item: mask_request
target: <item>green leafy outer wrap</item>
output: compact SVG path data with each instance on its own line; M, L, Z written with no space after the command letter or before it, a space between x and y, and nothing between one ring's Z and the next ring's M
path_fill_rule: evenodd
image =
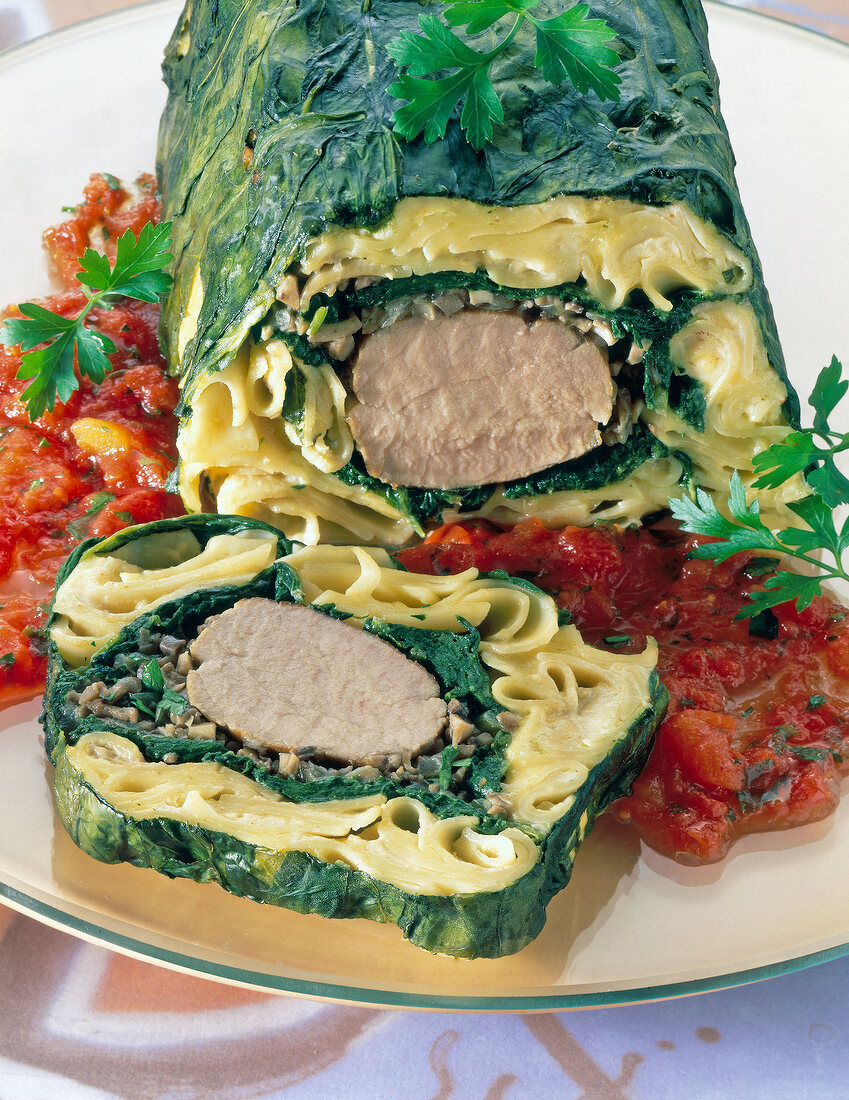
M540 849L540 858L528 873L499 892L417 896L340 864L323 863L307 853L258 848L234 837L164 817L138 821L117 810L94 791L68 759L66 749L88 733L108 729L135 742L147 760L213 761L236 770L290 799L323 800L379 793L417 797L437 816L476 815L480 832L496 832L517 822L487 815L481 808L445 792L436 794L383 777L371 783L341 778L305 783L279 776L217 744L149 734L105 718L85 717L77 721L65 703L67 694L106 673L116 653L136 653L139 627L164 631L195 627L211 614L250 594L297 598L297 575L278 564L265 570L248 587L223 586L200 591L162 605L129 624L88 665L70 669L50 641L48 683L42 720L47 753L55 765L54 796L60 819L76 844L93 857L108 863L127 861L175 877L218 883L231 893L302 912L334 917L360 917L398 925L405 937L428 951L466 957L498 957L519 950L537 936L545 921L545 905L570 879L575 850L605 806L627 792L645 762L668 697L655 672L650 673L649 704L619 736L576 793L574 805L545 836L523 825ZM114 550L142 535L189 527L202 544L213 534L267 526L255 521L223 516L195 516L162 521L82 544L61 570L60 584L86 555ZM387 628L382 634L417 633L409 628ZM281 536L281 554L291 548Z
M593 0L589 15L604 18L617 36L622 84L619 102L602 102L592 93L580 96L568 85L548 86L534 65L534 37L527 25L493 64L491 76L504 105L505 119L483 151L476 154L462 136L455 114L444 139L428 147L421 137L407 144L392 132L392 114L399 104L386 91L398 73L385 47L405 29L417 33L419 16L442 8L433 0L190 0L164 56L164 73L170 96L161 123L158 160L166 218L175 220L175 285L163 313L163 337L173 360L197 265L206 291L195 338L188 343L181 368L189 395L198 375L224 366L273 300L274 290L304 245L329 223L371 225L387 217L401 197L453 195L484 204L512 206L542 202L558 194L605 195L658 204L684 200L746 253L753 265L752 301L761 323L770 362L786 382L773 316L734 177L733 155L719 110L716 73L709 55L705 19L699 0ZM544 18L564 10L564 0L542 0L534 14ZM477 50L491 47L496 29L474 39ZM251 131L257 136L248 168L243 153ZM799 413L792 390L785 409L792 423Z

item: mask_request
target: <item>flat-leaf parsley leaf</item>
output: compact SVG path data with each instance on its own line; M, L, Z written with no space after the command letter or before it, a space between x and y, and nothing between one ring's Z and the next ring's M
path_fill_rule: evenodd
M731 520L722 515L709 494L697 488L694 498L670 499L671 512L687 532L710 536L722 540L694 547L689 556L721 562L742 551L765 550L797 560L816 570L815 575L803 575L780 569L765 580L763 590L750 594L750 602L737 614L737 618L753 617L772 607L795 600L797 610L804 610L820 592L823 579L849 580L845 556L849 546L849 517L839 525L833 509L849 502L849 481L836 465L836 456L849 450L849 435L831 429L829 418L849 388L849 380L842 378L842 364L835 358L820 372L809 400L814 412L813 428L790 432L785 439L755 456L754 467L759 476L753 482L754 489L778 487L802 472L815 493L787 505L804 525L771 531L761 520L757 498L749 502L738 472L731 476L728 503Z
M75 363L79 372L99 384L112 366L107 356L117 349L109 337L85 325L85 318L94 309L109 310L120 296L153 303L170 288L172 277L164 270L170 262L171 223L147 223L136 237L129 229L118 239L115 264L111 265L107 257L89 247L79 259L81 270L76 277L85 288L88 301L77 317L65 318L29 301L18 306L23 318L9 318L4 321L0 341L8 347L20 345L23 353L17 378L31 380L21 395L32 421L55 406L56 400L66 402L79 386Z
M535 63L546 81L555 85L568 81L582 94L592 89L601 99L618 100L621 78L611 69L621 60L610 44L616 36L602 19L588 18L589 7L583 2L552 18L539 19L529 14L541 0L446 0L445 23L432 14L419 17L420 35L406 30L386 48L400 69L407 69L387 91L406 103L395 111L395 130L408 142L423 132L428 145L445 136L448 121L461 100L460 128L473 148L479 152L493 137L493 125L503 122L503 109L489 75L493 60L506 49L525 21L533 27L536 38ZM490 51L476 52L448 28L464 26L466 35L471 38L490 29L503 18L513 16L513 22L505 37Z

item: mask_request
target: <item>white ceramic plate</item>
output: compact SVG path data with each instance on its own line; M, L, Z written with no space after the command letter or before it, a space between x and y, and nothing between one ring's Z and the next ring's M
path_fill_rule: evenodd
M360 921L326 921L236 899L214 886L165 879L154 872L96 863L77 850L54 818L36 718L37 703L4 712L0 746L0 896L38 919L127 953L206 976L268 990L377 1005L482 1010L551 1009L637 1001L708 989L774 975L849 951L849 799L830 820L790 832L745 838L719 866L685 869L643 848L633 832L603 819L582 848L571 885L550 904L547 926L536 941L511 959L469 962L431 957L403 942L397 929ZM849 151L849 50L836 43L732 8L710 8L713 48L722 79L724 111L739 159L741 188L771 290L792 378L804 394L831 354L849 354L846 319ZM39 247L41 230L58 219L61 205L75 202L90 172L103 169L128 179L154 166L156 128L165 92L159 80L159 56L181 6L169 0L77 26L0 57L0 202L4 211L4 261L0 270L0 302L23 300L47 288Z

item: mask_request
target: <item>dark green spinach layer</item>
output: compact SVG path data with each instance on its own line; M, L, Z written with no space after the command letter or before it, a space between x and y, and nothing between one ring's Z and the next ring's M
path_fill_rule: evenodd
M641 423L637 423L631 436L625 443L599 447L578 458L504 485L504 496L513 499L556 492L599 489L628 477L649 459L673 454L682 464L681 484L688 480L692 466L690 459L680 451L672 452ZM485 503L498 486L488 485L448 490L394 487L368 474L356 452L349 463L334 474L347 484L360 486L381 495L396 507L419 531L428 520L437 520L446 508L462 513L475 511Z

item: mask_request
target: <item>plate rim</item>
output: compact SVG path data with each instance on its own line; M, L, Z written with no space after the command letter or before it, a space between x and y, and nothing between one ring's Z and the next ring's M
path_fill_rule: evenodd
M75 39L100 30L103 25L141 20L172 8L176 11L186 0L143 0L142 3L123 7L113 11L87 17L72 24L49 30L25 41L0 50L0 68L24 59L30 54L36 54L61 43L64 38ZM834 47L839 53L849 51L849 42L835 37L820 29L789 22L765 11L740 6L732 0L702 0L702 5L709 17L712 11L720 11L735 19L769 24L773 29L794 36L813 39L822 47Z
M13 910L89 943L150 963L183 973L266 993L289 995L330 1003L409 1011L430 1011L476 1013L529 1013L613 1007L667 1000L741 986L797 972L849 955L849 942L774 963L726 974L649 986L585 993L509 996L464 996L458 1005L456 995L380 990L244 971L236 967L197 958L189 966L168 949L137 940L51 906L0 881L0 898Z
M542 1012L623 1006L722 990L796 972L849 955L849 941L768 964L725 973L653 985L588 992L523 995L485 995L465 996L375 989L251 971L196 956L183 955L61 909L0 880L0 898L10 909L82 940L155 965L244 988L326 1002L390 1009L468 1013ZM181 10L180 0L148 0L141 4L87 18L0 51L0 69L8 69L69 42ZM705 0L706 15L721 13L721 17L757 25L823 49L830 49L845 61L849 61L849 44L820 30L789 23L763 11L755 11L718 0Z
M21 42L0 50L0 67L5 67L61 44L64 38L75 39L85 37L92 32L97 33L103 26L113 23L127 24L132 21L138 21L171 8L177 9L186 0L146 0L142 3L123 7L113 11L87 17L68 25L52 29ZM720 4L722 0L709 0Z

